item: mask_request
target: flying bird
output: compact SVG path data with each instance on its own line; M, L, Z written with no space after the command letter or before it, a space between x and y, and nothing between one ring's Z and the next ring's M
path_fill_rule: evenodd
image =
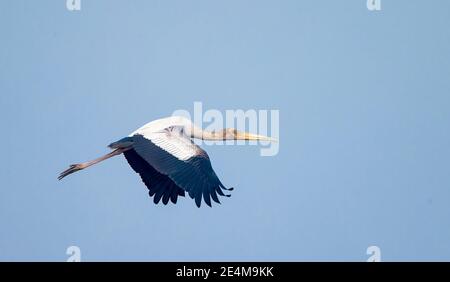
M123 154L133 170L139 174L155 204L161 201L165 205L170 201L176 205L178 196L184 196L186 192L195 201L197 208L201 206L202 198L207 205L211 207L211 198L215 203L220 203L218 196L230 197L221 190L230 191L234 188L228 188L223 185L212 168L208 154L194 143L192 139L213 140L252 140L277 141L269 137L238 131L232 128L215 131L205 131L193 124L188 118L173 116L152 121L139 128L126 137L112 143L108 147L113 150L102 157L89 161L72 165L58 176L59 181L69 175L117 155Z

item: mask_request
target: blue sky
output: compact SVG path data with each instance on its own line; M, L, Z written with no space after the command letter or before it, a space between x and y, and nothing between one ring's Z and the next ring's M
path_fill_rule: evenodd
M450 1L382 1L382 11L370 12L364 0L328 1L130 1L82 0L82 11L68 12L64 0L18 1L0 2L0 115L2 158L0 165L0 261L66 261L66 248L72 245L80 246L83 261L227 261L366 261L366 248L372 245L379 246L383 261L450 260L450 179L449 175L450 143L450 54ZM276 157L261 157L256 146L207 146L213 166L224 184L236 187L231 198L223 200L221 206L198 209L190 198L183 198L175 205L154 205L140 179L120 156L58 182L56 177L68 164L87 160L107 152L106 145L128 134L148 121L169 115L176 109L192 110L194 101L202 101L204 109L278 109L280 113L280 150Z

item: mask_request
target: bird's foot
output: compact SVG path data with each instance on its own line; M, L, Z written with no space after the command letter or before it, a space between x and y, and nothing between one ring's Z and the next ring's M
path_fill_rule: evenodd
M85 168L83 164L71 164L70 167L58 175L58 180L60 180L69 175L73 173L83 169Z

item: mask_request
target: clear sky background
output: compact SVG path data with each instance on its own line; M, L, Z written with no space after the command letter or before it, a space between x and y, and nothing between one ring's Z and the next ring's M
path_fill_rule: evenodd
M293 1L118 1L82 0L82 11L68 12L64 0L2 0L0 4L0 119L2 155L0 165L0 260L65 261L67 246L80 246L82 261L131 261L226 261L366 261L366 248L372 245L379 246L383 261L450 260L450 28L450 1L382 0L382 11L372 12L367 9L365 0ZM108 152L106 145L124 136L149 121L169 115L176 109L192 110L194 101L202 101L205 109L278 109L280 113L280 151L276 157L261 157L256 146L207 146L213 167L225 185L236 187L231 198L222 200L222 205L198 209L190 198L181 198L177 205L154 205L147 193L147 189L121 156L59 181L56 176L71 163L88 160Z

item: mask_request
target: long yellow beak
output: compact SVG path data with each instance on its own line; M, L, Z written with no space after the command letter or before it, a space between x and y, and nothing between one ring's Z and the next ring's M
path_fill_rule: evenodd
M278 142L278 140L274 138L261 135L254 134L245 132L240 132L236 135L236 139L238 140L242 140L259 141L259 140L263 141Z

